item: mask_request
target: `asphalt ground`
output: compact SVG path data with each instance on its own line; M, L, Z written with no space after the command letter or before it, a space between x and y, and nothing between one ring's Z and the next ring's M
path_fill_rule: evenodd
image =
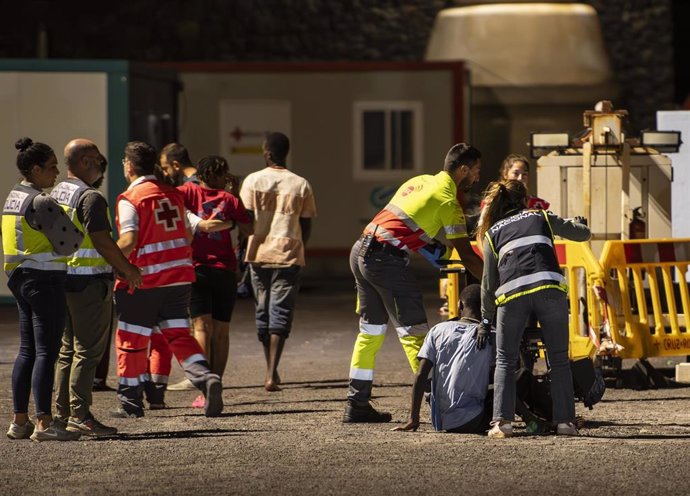
M76 442L43 442L0 440L0 495L185 494L406 494L661 494L684 494L690 486L690 388L648 390L608 389L603 401L590 411L578 404L578 414L583 422L578 439L527 434L519 427L513 439L493 440L484 436L436 433L430 425L428 411L423 408L421 429L414 434L389 431L407 419L412 374L392 328L378 358L374 392L377 408L393 412L392 424L353 425L340 423L345 404L350 356L358 328L350 282L307 284L299 295L293 333L288 341L280 370L285 389L271 394L263 389L264 357L254 332L252 302L239 299L232 322L230 360L224 378L224 416L208 419L190 406L197 391L168 391L166 410L148 411L142 419L108 419L107 412L118 405L113 392L95 392L93 411L98 419L119 429L119 435L104 439L83 438ZM12 411L10 377L18 342L16 309L7 305L0 308L0 414L8 426ZM431 324L439 321L437 297L430 291L427 300ZM174 366L172 383L182 378L181 368ZM112 369L110 385L117 383Z

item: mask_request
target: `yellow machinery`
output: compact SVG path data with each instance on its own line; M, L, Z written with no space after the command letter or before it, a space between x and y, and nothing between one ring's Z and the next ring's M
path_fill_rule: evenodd
M671 239L671 161L663 152L676 152L681 144L679 131L644 131L639 139L625 136L626 110L614 110L610 101L602 101L583 114L584 131L573 140L567 133L532 133L530 145L532 157L539 158L537 168L537 194L551 202L551 210L562 217L586 216L594 237L591 243L558 241L555 246L560 266L568 281L570 356L571 360L598 355L608 357L645 359L650 357L690 355L690 338L686 324L690 309L690 301L687 280L690 261L690 239ZM450 317L456 316L462 269L461 262L447 267L448 278L447 293ZM647 214L646 224L635 217L634 211L640 209ZM631 234L647 238L630 240Z
M672 167L670 158L661 152L676 151L680 145L680 134L676 132L644 131L639 139L625 135L626 110L614 110L610 101L601 101L594 110L585 111L583 117L584 129L577 138L572 138L566 133L532 133L530 145L533 157L538 157L536 179L537 195L549 201L553 212L565 218L579 215L586 217L593 235L592 248L595 254L599 255L606 240L628 240L634 218L633 211L638 207L646 216L646 222L638 232L639 237L655 239L671 237L671 193Z

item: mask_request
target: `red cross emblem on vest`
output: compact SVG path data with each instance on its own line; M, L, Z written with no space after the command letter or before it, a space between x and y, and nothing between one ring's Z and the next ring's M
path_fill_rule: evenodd
M158 208L154 209L154 216L156 224L161 224L166 231L172 231L176 229L176 224L181 218L179 207L171 204L170 199L165 198L158 201Z

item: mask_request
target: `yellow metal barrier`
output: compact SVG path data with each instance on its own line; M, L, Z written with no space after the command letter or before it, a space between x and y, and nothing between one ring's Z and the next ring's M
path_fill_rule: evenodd
M690 338L686 324L686 316L690 315L690 300L686 278L690 256L690 239L675 239L671 240L646 240L606 241L600 260L601 267L610 275L607 286L608 299L606 306L611 319L611 339L623 348L616 353L623 358L644 358L656 356L690 355Z
M569 288L568 295L570 314L569 325L570 345L569 350L570 358L574 360L588 356L592 357L597 349L600 329L605 323L602 317L604 309L598 296L598 289L604 288L605 273L587 244L568 241L557 241L555 247L559 262L567 279ZM447 295L449 304L449 318L457 317L457 307L461 285L461 277L456 273L448 273ZM461 263L447 267L451 269L461 268ZM459 259L458 253L454 253L453 259ZM477 247L472 242L474 250L478 251Z
M458 317L457 308L458 310L459 295L465 282L464 279L459 272L461 269L464 273L464 266L460 263L456 264L451 264L446 267L450 271L447 275L447 283L445 293L448 303L449 319ZM481 257L482 255L478 247L476 242L472 241L471 244L474 251ZM451 258L453 260L459 260L460 256L454 249Z
M605 273L596 259L587 243L568 241L557 241L555 246L560 266L563 271L568 283L568 297L570 313L569 326L569 333L570 339L569 354L572 361L588 356L592 358L599 344L599 335L600 329L604 323L602 316L603 309L598 295L597 288L604 288Z

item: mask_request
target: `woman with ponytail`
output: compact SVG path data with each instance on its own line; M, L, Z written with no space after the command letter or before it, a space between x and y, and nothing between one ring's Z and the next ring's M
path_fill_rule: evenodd
M80 437L80 432L69 432L64 421L52 418L51 409L55 364L59 352L66 314L65 289L67 255L74 253L80 246L83 236L56 201L42 190L54 186L58 171L56 155L48 145L34 142L29 138L21 138L15 145L18 151L16 165L23 178L10 192L4 205L2 219L2 237L4 257L4 269L8 277L8 286L15 298L19 312L20 346L12 374L13 407L14 416L6 435L11 439L31 439L35 441L74 440ZM36 426L29 420L28 409L32 390L34 399L37 419Z
M540 209L527 208L527 190L522 182L514 180L490 183L485 198L485 208L477 230L478 238L483 242L484 266L482 281L482 322L477 334L478 347L482 348L486 343L495 317L496 321L496 368L494 380L494 413L489 437L500 438L512 436L512 425L515 407L515 366L518 360L519 346L526 323L531 314L535 315L540 324L551 371L551 391L556 433L562 435L578 435L574 425L575 413L573 386L568 357L568 314L566 281L560 270L554 247L554 235L577 241L587 241L591 235L589 229L577 219L567 220Z

